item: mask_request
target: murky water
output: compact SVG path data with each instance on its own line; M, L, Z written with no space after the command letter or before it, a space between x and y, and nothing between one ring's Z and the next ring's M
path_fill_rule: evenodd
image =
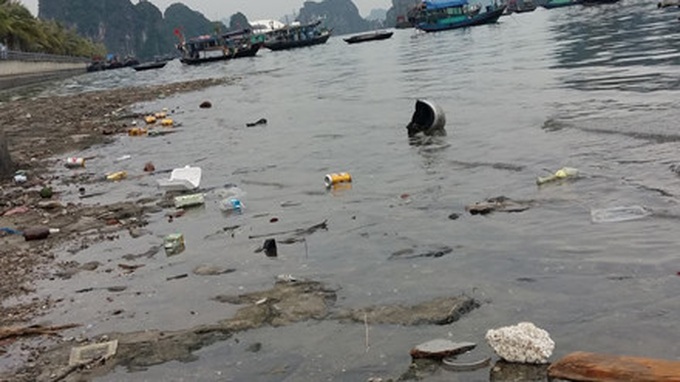
M479 342L479 353L490 352L482 340L487 329L529 320L548 330L557 344L554 358L576 350L596 351L677 359L680 355L678 234L680 180L669 167L676 163L680 145L677 68L680 63L678 12L658 9L650 2L626 1L614 6L565 8L504 17L498 24L427 35L399 29L391 40L350 46L335 37L326 45L286 52L263 52L254 58L187 68L174 61L162 70L139 73L125 70L87 75L64 83L58 92L219 76L240 76L238 83L140 105L142 110L174 109L182 127L177 133L157 138L121 138L117 143L83 153L101 155L86 170L101 173L120 169L139 174L146 160L163 169L190 164L202 166L205 189L234 182L246 192L244 214L226 217L216 208L220 198L209 191L206 204L169 224L161 212L153 216L149 235L107 242L60 258L82 262L97 260L106 265L95 272L82 272L70 280L46 283L40 292L75 300L48 317L60 323L85 321L84 335L114 331L185 328L230 316L237 308L209 300L211 296L269 288L279 273L323 281L339 287L339 306L352 307L390 303L412 304L438 296L466 293L483 301L483 306L449 327L370 326L370 349L366 353L364 325L314 322L237 334L238 338L200 350L194 363L167 363L129 376L123 369L100 380L271 381L327 380L360 381L372 376L394 376L407 368L411 346L436 337ZM432 145L410 145L405 130L417 98L433 99L446 110L448 136ZM144 253L171 232L183 232L188 248L183 254L168 259L161 251L130 276L121 275L117 268L124 254ZM279 246L279 257L272 260L254 252L264 241L247 237L309 226L328 219L329 229L309 236L306 242ZM88 186L88 191L109 191L93 203L159 194L154 178ZM498 195L537 202L523 213L470 216L463 206ZM591 209L640 205L654 212L650 217L618 223L591 223ZM537 187L534 180L564 166L577 167L584 176L575 181ZM326 192L322 184L325 172L350 171L355 179L350 189ZM389 258L395 252L414 247L416 253L443 246L454 248L452 253L436 258ZM202 263L236 268L237 272L213 277L193 276L191 270ZM444 373L429 380L487 381L488 370L469 373ZM127 284L126 292L72 293L81 288ZM244 124L266 117L268 125L246 128ZM238 224L234 235L212 234ZM256 341L263 345L257 354L245 350ZM213 101L211 110L196 107L205 99ZM130 154L130 160L114 164L114 158ZM165 278L185 273L190 277L171 281Z

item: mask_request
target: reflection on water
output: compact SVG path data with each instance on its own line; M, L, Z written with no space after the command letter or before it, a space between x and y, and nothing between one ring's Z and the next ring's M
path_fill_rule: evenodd
M675 69L680 62L680 46L676 43L680 37L680 30L677 26L677 13L655 8L655 3L639 1L627 2L625 6L616 4L574 9L570 12L555 13L553 18L556 22L551 25L555 46L554 50L557 63L553 68L570 69L564 80L568 86L583 90L617 90L643 92L678 89L680 82Z

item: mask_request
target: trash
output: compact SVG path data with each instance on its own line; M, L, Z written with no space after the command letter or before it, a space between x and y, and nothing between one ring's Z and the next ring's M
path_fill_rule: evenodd
M147 134L148 132L148 130L144 128L138 128L136 127L129 130L128 131L128 135L131 136L142 136Z
M445 136L446 132L444 128L446 121L444 111L438 105L431 101L425 100L416 100L415 111L412 116L411 122L407 126L408 136L412 137L420 133L430 136Z
M198 106L201 108L211 108L212 106L211 102L209 101L204 101Z
M324 183L327 188L339 183L352 182L352 178L350 174L347 172L343 172L341 173L334 173L326 174L324 178Z
M124 155L120 157L119 157L114 160L114 162L119 162L131 159L133 157L130 155Z
M28 180L26 172L23 170L19 170L15 172L14 181L19 184L24 183Z
M425 358L441 360L446 357L449 357L464 353L475 348L477 344L470 342L455 342L445 339L436 339L418 345L411 350L410 354L413 359Z
M266 239L262 247L267 257L277 257L277 248L275 239Z
M42 199L50 199L53 195L53 189L50 187L46 186L41 189L39 193Z
M186 167L173 169L169 179L161 179L157 181L159 187L167 191L175 191L192 190L198 188L201 178L202 171L200 167L196 167L184 166Z
M184 273L186 274L183 274L172 276L166 278L166 281L170 281L180 279L187 278L188 276L188 274Z
M143 171L146 172L155 172L155 167L153 163L151 162L147 162L144 167Z
M165 118L161 120L161 125L166 127L170 127L174 125L174 121L171 119L169 118Z
M42 240L45 239L52 233L50 228L41 226L33 227L27 229L23 231L23 235L26 241Z
M0 228L0 232L6 232L4 233L10 234L23 235L23 232L15 230L11 228L7 227L2 227L4 228Z
M582 381L589 381L593 380L614 382L635 381L678 381L680 373L680 361L629 356L624 356L583 352L573 352L560 359L548 367L548 375L551 379Z
M446 358L442 359L442 364L445 365L448 370L457 371L472 371L484 368L490 365L491 358L487 357L474 361L462 361L455 358L457 357Z
M543 184L563 179L575 177L579 175L579 170L575 168L567 167L563 167L555 172L554 174L546 177L538 177L536 181L537 185L543 185Z
M175 207L178 208L188 207L201 205L205 204L204 195L205 194L199 193L198 194L184 195L178 196L174 198Z
M252 123L246 123L246 126L249 127L253 127L259 125L267 124L267 119L263 118L262 118L257 121Z
M145 122L148 124L154 124L157 120L157 118L155 116L151 115L144 117Z
M184 236L180 233L176 233L168 235L164 238L164 246L167 257L168 256L176 255L182 253L185 249L185 245Z
M272 217L270 220L270 223L275 223L279 221L280 220L276 217Z
M0 327L0 341L13 338L30 336L45 335L58 335L59 331L70 329L81 326L80 324L65 324L67 325L55 326L32 325L25 327Z
M18 215L26 213L30 211L30 208L26 206L18 206L20 207L16 207L4 212L5 213L1 216L7 216Z
M127 178L127 172L125 171L119 171L107 175L106 178L107 180L112 181L119 181L124 179Z
M485 201L479 202L466 206L464 209L473 215L481 214L479 215L485 215L495 211L511 213L512 212L522 212L530 208L532 201L516 201L504 196L500 196L496 197L490 198Z
M242 211L245 207L244 205L239 199L235 198L229 198L231 199L222 200L220 203L220 209L224 212L228 212L232 211L237 212L242 212Z
M85 165L85 159L81 157L70 157L65 159L65 166L68 168L73 168L84 167Z
M71 349L69 361L69 366L75 366L108 359L112 357L116 354L118 345L118 340L114 340L108 342L92 344L80 347L75 347Z
M279 274L281 275L277 275L276 278L277 282L285 282L289 283L296 282L297 280L297 278L290 274Z
M162 119L167 117L167 113L165 112L158 112L154 114L154 117L158 119Z
M225 274L230 273L236 271L235 269L211 265L201 265L194 268L192 272L197 275L204 276L212 276Z
M632 206L607 208L603 209L591 209L591 219L593 223L608 223L621 222L645 218L646 217L651 215L651 212L641 206L636 205Z
M551 355L555 345L548 332L535 326L532 322L523 322L516 325L488 330L485 337L489 345L496 353L499 357L508 362L529 363L540 364L547 363L548 359Z

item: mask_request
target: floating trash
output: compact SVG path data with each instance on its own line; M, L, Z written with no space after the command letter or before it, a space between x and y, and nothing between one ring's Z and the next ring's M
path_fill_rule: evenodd
M176 208L190 207L195 206L202 205L205 203L204 198L204 194L198 193L199 194L184 195L178 196L174 198L174 203Z
M579 175L579 170L575 168L567 167L563 167L555 172L555 173L549 176L545 177L538 177L536 183L540 185L559 180L569 178L575 177Z
M641 206L636 205L634 206L628 206L599 209L591 209L591 218L593 223L611 223L627 221L641 219L651 215L650 211Z
M347 172L342 172L340 173L334 173L326 174L324 178L324 183L327 188L340 183L348 183L352 182L352 176Z
M182 253L185 249L185 243L183 234L178 233L167 235L164 239L164 248L167 256L171 256L176 255Z

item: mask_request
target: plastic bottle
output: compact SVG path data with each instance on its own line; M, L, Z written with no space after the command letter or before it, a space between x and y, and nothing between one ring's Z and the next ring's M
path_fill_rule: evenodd
M567 167L563 167L555 172L554 174L546 177L538 177L536 183L540 185L550 182L576 176L579 174L579 170L575 168Z
M174 198L174 203L176 208L190 207L193 206L202 205L206 202L204 200L204 196L201 192L196 194L178 196Z

